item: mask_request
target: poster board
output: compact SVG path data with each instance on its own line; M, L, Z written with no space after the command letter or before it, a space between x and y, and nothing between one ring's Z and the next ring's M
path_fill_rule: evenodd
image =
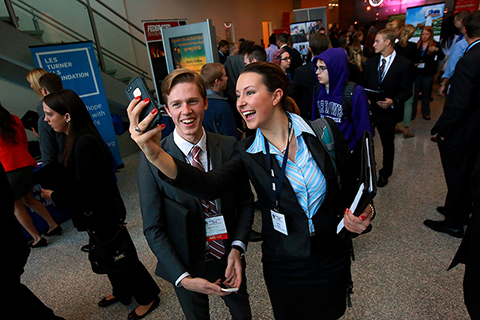
M293 46L302 56L304 60L308 53L308 51L310 38L324 26L323 20L314 20L316 21L296 22L290 24L290 34L293 42Z
M161 28L170 28L188 24L186 19L173 20L148 20L142 21L144 32L147 50L155 88L156 96L161 101L161 84L163 80L168 74L162 37Z
M169 73L178 68L184 68L192 70L199 74L203 65L207 63L211 63L219 61L216 39L215 27L212 25L211 20L208 19L204 22L170 28L161 28L167 68Z
M110 150L118 166L123 164L121 157L119 148L105 92L92 41L83 42L69 43L52 45L32 46L30 48L36 67L45 69L48 72L55 73L60 76L64 88L72 90L76 92L85 104L88 111L97 129Z
M440 38L440 35L442 24L445 6L444 2L440 3L432 4L422 6L412 7L407 8L406 13L406 17L405 24L411 24L417 28L413 36L410 40L412 42L417 42L420 38L421 32L424 26L432 26L434 30L434 39L439 42Z

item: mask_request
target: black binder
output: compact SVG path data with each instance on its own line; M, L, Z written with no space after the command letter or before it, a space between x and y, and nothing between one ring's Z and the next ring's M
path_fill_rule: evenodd
M65 167L58 162L54 161L47 164L35 171L33 177L36 182L40 184L43 189L54 190L61 190L68 187L68 181Z
M377 192L377 185L376 166L374 154L373 143L370 132L365 131L362 135L345 167L347 168L343 175L347 178L342 180L342 197L344 200L345 206L351 210L355 216L360 216L361 214L374 198ZM339 224L339 228L337 228L337 234L341 231L343 224Z
M365 92L366 92L367 96L371 103L371 105L375 105L377 101L385 101L386 98L384 93L383 91L379 91L366 88L364 88Z
M37 112L30 110L28 110L21 119L23 125L25 129L30 130L33 128L38 132L38 124L39 116Z

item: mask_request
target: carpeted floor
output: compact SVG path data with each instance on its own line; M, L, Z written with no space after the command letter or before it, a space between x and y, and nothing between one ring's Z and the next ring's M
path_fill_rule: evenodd
M461 240L431 231L422 224L424 219L443 219L434 209L443 204L446 191L445 182L436 143L430 141L430 129L440 115L444 100L438 96L434 88L434 101L432 105L432 120L427 121L418 116L411 124L411 131L417 135L413 138L405 140L400 134L396 136L396 153L394 173L386 187L379 190L375 201L377 213L372 233L356 238L354 243L356 259L352 268L354 284L353 307L349 308L342 319L348 320L387 319L469 319L463 300L462 282L464 269L462 265L448 272L447 268ZM70 220L62 224L65 232L61 237L49 238L49 247L32 250L22 281L48 306L58 315L70 320L93 319L126 319L129 312L138 305L134 302L128 307L118 303L104 309L98 307L97 302L110 293L111 289L106 276L92 274L86 254L80 251L80 247L87 243L87 234L75 231ZM138 250L140 259L153 274L157 260L151 252L142 233L142 224L138 202L136 176L138 153L123 159L126 166L118 175L120 189L128 211L128 226ZM272 312L262 273L260 243L251 243L246 254L247 264L247 282L254 319L273 319ZM185 319L170 283L153 276L162 290L160 307L145 319ZM211 301L211 319L230 319L229 312L220 298L214 297ZM381 168L381 147L377 137L375 142L378 167ZM260 230L261 222L257 213L254 228Z

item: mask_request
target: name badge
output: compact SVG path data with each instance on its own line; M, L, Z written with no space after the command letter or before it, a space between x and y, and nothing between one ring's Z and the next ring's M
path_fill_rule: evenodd
M285 216L282 214L273 210L271 210L271 215L274 229L279 232L288 236L288 233L287 229Z
M425 68L425 63L419 63L418 68Z
M227 229L226 226L223 215L219 215L221 216L210 217L205 219L206 229L206 235L207 241L213 241L217 240L228 239Z

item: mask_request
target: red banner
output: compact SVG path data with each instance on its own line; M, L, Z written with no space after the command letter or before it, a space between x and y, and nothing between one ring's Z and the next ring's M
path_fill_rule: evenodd
M152 21L150 22L145 22L144 25L145 37L147 41L147 42L154 41L158 41L162 40L161 29L162 28L168 28L175 27L180 25L179 21Z
M467 10L471 12L473 12L477 11L479 3L479 0L456 0L455 6L454 13L458 13L458 12Z

